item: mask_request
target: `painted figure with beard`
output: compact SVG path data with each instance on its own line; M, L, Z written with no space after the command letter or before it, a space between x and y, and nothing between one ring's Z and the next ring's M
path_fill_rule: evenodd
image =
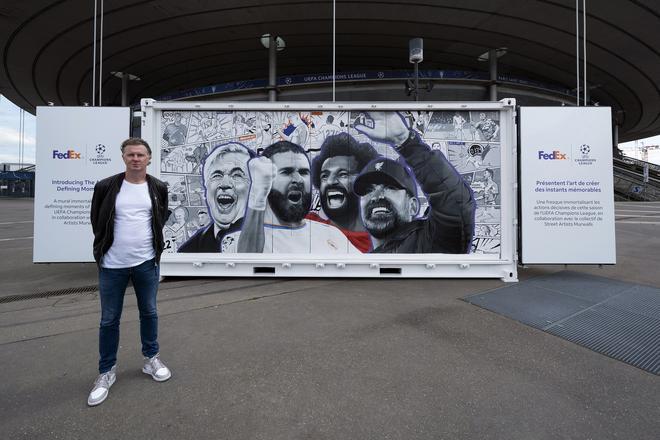
M204 183L207 207L213 221L205 227L200 229L185 243L179 248L178 252L235 252L235 249L245 210L250 182L247 163L254 155L251 150L238 143L231 143L217 146L205 159L202 170L202 179Z
M260 157L251 160L248 165L251 179L251 185L248 200L248 207L238 243L238 252L289 253L360 253L338 229L331 225L305 218L311 206L311 174L309 160L303 148L296 144L286 141L280 141L267 147Z
M372 237L373 253L468 253L474 232L474 216L476 207L472 191L442 153L427 146L397 112L372 113L368 116L374 121L373 128L357 123L354 128L374 140L391 144L400 155L399 161L383 158L375 159L366 166L354 182L354 192L360 196L361 215L365 227ZM428 198L430 210L425 218L416 218L419 208L415 179Z
M321 146L320 153L312 162L312 179L315 186L320 191L320 200L323 211L327 219L323 218L316 213L310 212L306 218L331 224L339 228L353 245L363 252L369 252L371 248L370 237L360 217L359 197L353 192L353 184L359 173L367 163L379 155L369 143L361 143L347 133L342 133L327 137Z

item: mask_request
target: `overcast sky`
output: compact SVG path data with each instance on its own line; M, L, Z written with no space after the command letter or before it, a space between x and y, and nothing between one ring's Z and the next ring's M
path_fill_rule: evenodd
M17 107L2 95L0 95L0 163L15 162L19 162L19 141L20 121L19 108ZM35 156L35 117L27 112L25 114L25 139L24 162L34 164Z
M19 108L4 97L0 95L0 163L13 162L19 162L19 130L20 126L19 115ZM35 160L35 117L26 112L25 117L25 141L24 162L34 164ZM639 146L643 141L645 145L660 145L660 136L640 140ZM619 147L630 148L634 147L634 142L621 143Z

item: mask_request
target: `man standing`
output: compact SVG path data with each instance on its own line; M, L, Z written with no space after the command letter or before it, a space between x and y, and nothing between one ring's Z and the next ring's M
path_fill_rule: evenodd
M479 117L479 121L474 125L474 130L479 133L480 140L485 141L498 141L499 127L491 118L487 118L486 113L480 113Z
M454 129L454 133L455 139L460 140L464 140L464 133L463 131L466 120L459 112L455 112L453 116L452 121Z
M499 193L499 189L497 184L493 179L493 170L489 168L485 168L483 175L484 184L483 195L484 201L486 205L496 205L496 200Z
M191 155L186 155L185 159L193 164L193 168L191 172L196 175L199 171L199 168L202 163L203 159L207 156L208 150L205 143L203 143L196 146Z
M187 131L187 126L182 123L182 115L178 112L173 115L173 122L167 125L166 126L163 133L163 139L168 142L168 145L171 146L183 145L185 142Z
M319 133L325 138L335 135L339 134L345 131L343 128L338 125L334 124L334 115L328 115L325 124L319 128Z
M261 156L250 161L249 167L252 180L248 200L248 207L238 243L238 252L291 253L334 253L359 252L336 227L306 218L311 202L311 181L310 164L306 153L299 145L285 141L280 141L266 148Z
M99 181L95 186L91 206L91 222L94 234L93 254L99 268L99 286L101 305L101 317L99 335L99 375L88 398L88 405L94 406L103 402L116 378L116 362L119 340L119 328L125 292L129 280L131 280L136 294L140 318L140 333L144 358L143 372L150 375L157 381L165 381L171 377L171 372L159 358L159 345L157 340L158 326L156 299L159 281L159 263L164 244L162 230L168 214L167 205L167 187L163 182L147 174L146 170L151 158L151 150L147 142L138 138L129 138L121 144L122 157L126 167L126 171Z
M389 112L382 114L373 114L374 128L356 124L356 129L373 139L391 144L414 173L415 179L403 164L392 159L378 158L369 163L355 180L354 190L360 197L361 212L365 227L372 237L374 253L468 253L474 232L475 203L469 187L440 151L433 151L421 141L415 131L410 129L398 113ZM415 178L428 198L430 209L426 218L416 218L420 205L417 195Z
M379 155L369 143L360 143L348 133L341 133L326 138L321 146L320 153L312 162L312 181L320 193L320 200L323 212L327 216L328 220L323 219L315 213L308 214L307 218L331 224L339 228L354 246L362 252L369 252L371 245L369 236L360 217L359 197L353 192L353 183L360 172L367 163Z
M205 189L206 202L213 221L205 227L198 230L191 238L178 248L178 252L184 253L219 252L230 252L235 246L235 233L240 230L245 210L250 182L247 165L248 161L254 154L248 149L239 143L228 143L216 147L204 160L202 171L202 179Z

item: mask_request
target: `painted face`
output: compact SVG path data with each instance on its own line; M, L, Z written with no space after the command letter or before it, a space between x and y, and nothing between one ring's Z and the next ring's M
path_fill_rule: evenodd
M288 151L275 154L271 157L271 161L277 166L277 173L272 185L271 191L268 197L270 206L277 217L284 222L298 222L302 220L309 210L311 202L311 186L310 165L306 155Z
M352 191L352 187L355 180L359 173L358 163L354 156L333 156L324 161L321 167L320 174L320 187L321 203L323 210L329 218L336 220L345 220L349 217L357 215L359 203L357 195Z
M208 214L204 212L200 213L198 215L199 226L202 227L207 225L209 220Z
M250 183L247 168L249 157L248 153L229 152L215 157L212 164L208 167L209 173L205 176L206 188L206 199L211 215L218 227L225 229L244 215Z
M401 226L410 222L417 209L417 199L409 195L406 190L392 185L384 184L369 184L367 188L367 193L360 198L360 204L362 219L365 227L370 234L377 238L383 238L395 231Z
M486 118L486 117L485 113L480 113L479 118L480 116L480 120L484 121Z
M126 166L126 171L146 171L147 166L151 160L151 156L145 146L137 144L139 145L126 145L122 154L122 158Z
M183 223L185 222L186 214L184 210L182 209L178 209L174 212L177 223Z

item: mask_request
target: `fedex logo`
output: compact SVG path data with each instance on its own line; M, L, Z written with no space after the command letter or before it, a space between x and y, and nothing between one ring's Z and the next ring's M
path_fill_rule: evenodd
M65 152L61 152L57 150L53 150L53 159L81 159L81 153L79 153L73 150L69 150Z
M556 150L550 153L546 153L543 151L538 151L538 159L541 160L541 159L546 160L567 160L566 154L560 152L560 151Z

